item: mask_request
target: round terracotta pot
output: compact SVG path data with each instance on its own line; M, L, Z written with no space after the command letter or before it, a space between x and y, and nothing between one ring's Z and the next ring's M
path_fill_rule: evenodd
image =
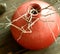
M60 29L59 31L60 27L59 29L60 25L60 18L59 20L60 17L56 11L52 6L45 2L41 1L29 1L31 2L27 2L18 7L16 11L13 16L11 22L12 20L11 27L11 31L15 40L21 45L25 48L27 49L36 50L37 50L49 47L54 41L56 41L57 36L58 38L59 33Z

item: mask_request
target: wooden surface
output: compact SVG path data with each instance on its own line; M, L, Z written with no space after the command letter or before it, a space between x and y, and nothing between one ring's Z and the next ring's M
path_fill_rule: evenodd
M60 54L60 37L58 37L56 42L49 47L49 48L37 51L32 51L25 49L21 46L19 46L19 44L14 40L10 31L10 30L9 26L6 30L5 27L7 25L4 25L0 26L0 54ZM4 23L9 21L6 20L6 16L10 19L11 19L13 14L17 7L23 3L23 2L30 1L28 0L0 0L0 3L6 3L7 6L6 11L1 17L0 15L0 23ZM58 11L58 8L60 5L59 1L58 3L57 0L51 0L53 1L49 0L43 0L51 4L55 7L59 14L60 12L60 8ZM57 3L56 4L56 2L57 2ZM15 7L14 8L14 6L15 6Z

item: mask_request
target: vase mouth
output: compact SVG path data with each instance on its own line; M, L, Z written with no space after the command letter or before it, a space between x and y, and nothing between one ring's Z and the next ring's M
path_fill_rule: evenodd
M41 8L39 4L33 3L34 4L30 4L29 11L29 13L33 15L34 16L35 16L39 14L40 14L41 10Z

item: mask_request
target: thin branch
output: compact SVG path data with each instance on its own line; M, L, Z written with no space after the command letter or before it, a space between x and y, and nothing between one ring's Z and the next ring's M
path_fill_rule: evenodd
M56 24L59 32L60 28L58 24L57 22Z
M38 17L33 23L30 23L32 24L27 27L29 28L35 24L39 19Z
M23 35L22 31L21 34L17 39L18 42L22 37L22 33Z
M51 6L53 5L50 5L40 10L44 10L47 9Z
M25 33L27 32L23 29L13 24L10 25L16 28L24 33Z
M48 22L47 25L48 23L48 27L50 31L52 34L52 36L55 42L56 42L56 40L55 35L50 26Z
M11 22L11 20L7 18L9 17L6 16L6 20L9 22Z
M23 15L13 20L12 23L17 21L22 18L22 17L26 15L26 14Z
M49 16L50 15L54 14L55 13L50 13L45 15L41 14L41 15L45 17Z

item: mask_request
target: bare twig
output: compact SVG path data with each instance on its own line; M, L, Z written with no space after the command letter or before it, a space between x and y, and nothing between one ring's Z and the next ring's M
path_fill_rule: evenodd
M48 22L47 23L48 27L50 31L52 34L52 36L55 42L56 42L55 34L53 32Z

